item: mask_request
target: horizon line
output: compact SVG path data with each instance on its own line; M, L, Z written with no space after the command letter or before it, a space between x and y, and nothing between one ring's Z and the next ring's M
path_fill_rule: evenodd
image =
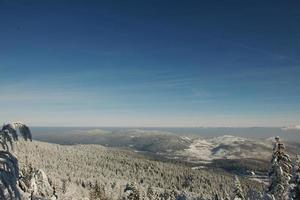
M84 126L86 125L80 126L70 126L66 125L62 126L48 125L34 125L30 127L43 128L45 127L50 128L283 128L290 127L290 125L286 126L93 126Z

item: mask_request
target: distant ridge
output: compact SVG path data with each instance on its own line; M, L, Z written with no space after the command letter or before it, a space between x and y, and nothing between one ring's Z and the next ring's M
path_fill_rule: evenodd
M300 130L300 125L290 125L292 126L283 127L282 130L286 131L289 130Z

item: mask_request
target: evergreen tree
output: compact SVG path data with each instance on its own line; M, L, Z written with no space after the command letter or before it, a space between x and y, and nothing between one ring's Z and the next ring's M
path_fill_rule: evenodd
M20 193L18 187L18 180L20 176L19 167L18 161L14 154L10 152L10 149L13 149L13 143L18 140L18 131L25 140L32 140L32 136L29 127L24 124L19 122L14 122L16 123L4 124L0 130L0 199L11 200L9 199L17 200L21 199Z
M93 185L89 194L89 199L92 200L108 200L108 199L105 194L104 188L99 185L97 181L96 182L94 186Z
M239 180L237 176L235 176L235 188L234 193L233 200L245 200L245 199L241 185Z
M216 193L213 198L213 200L223 200L223 198L221 197L219 197L221 196Z
M274 145L272 158L271 163L271 167L269 173L269 186L268 188L266 197L273 198L272 195L277 199L282 200L287 200L289 195L288 196L289 190L289 182L291 178L291 171L292 169L291 160L289 156L285 151L285 147L283 143L280 141L279 137L277 137L276 136Z
M230 200L229 193L228 195L227 191L224 191L224 200Z
M155 199L156 195L153 187L150 185L147 190L147 197L150 199Z
M138 200L140 199L140 195L137 187L135 183L132 182L132 183L126 185L126 187L124 191L125 193L129 193L128 194L125 198L122 199L129 200Z
M296 200L300 199L300 158L298 155L297 159L298 157L296 164L294 174L292 181L292 185L290 195L290 200Z
M275 200L275 199L274 195L266 193L265 194L263 200Z

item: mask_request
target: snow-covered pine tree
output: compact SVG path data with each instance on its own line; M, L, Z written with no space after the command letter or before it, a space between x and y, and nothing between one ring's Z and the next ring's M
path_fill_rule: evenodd
M287 200L289 195L289 182L291 178L291 174L292 166L291 160L289 156L285 151L285 147L283 143L281 142L279 137L277 137L276 136L274 145L272 158L271 163L271 167L269 171L269 186L267 190L267 194L265 196L270 199L274 198L280 200Z
M289 198L291 198L288 200L299 200L300 198L300 157L298 154L296 164L294 170L294 172L293 176L291 189Z
M227 200L231 200L230 197L230 196L227 191L228 190L224 189L224 185L222 185L224 184L220 185L220 193L219 194L221 193L223 195L218 195L219 196L223 197L220 199Z
M32 140L30 128L24 124L19 122L14 122L16 123L4 124L0 132L0 144L2 148L0 151L0 165L1 163L0 170L0 199L12 200L17 200L21 199L21 197L18 189L17 184L19 177L19 170L18 161L14 155L10 152L10 148L13 148L13 142L18 140L18 131L25 140Z
M156 195L157 196L153 187L150 185L147 190L147 196L150 200L155 199L156 199Z
M110 198L106 197L104 188L100 186L102 185L98 184L97 180L94 185L93 184L90 190L89 197L90 200L110 200L108 199Z
M230 197L228 193L226 192L228 191L224 191L224 200L230 200Z
M246 198L244 196L242 188L239 180L237 176L235 176L235 188L233 194L234 194L232 199L235 200L246 200Z
M139 200L140 198L139 189L138 191L137 185L133 182L127 184L125 190L123 191L127 194L123 197L123 200Z
M216 200L223 200L222 196L221 198L220 195L217 193L215 193L213 198L211 199Z
M274 196L274 195L266 193L265 192L263 199L264 200L276 200Z

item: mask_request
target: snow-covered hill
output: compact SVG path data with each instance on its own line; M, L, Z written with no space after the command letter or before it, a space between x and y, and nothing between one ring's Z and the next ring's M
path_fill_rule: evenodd
M300 130L300 125L293 125L291 126L284 127L281 129L285 131L292 130Z
M229 159L252 158L267 159L271 156L272 150L272 142L265 140L260 140L262 141L233 136L227 135L222 136L208 139L196 139L191 143L189 147L183 150L175 152L176 154L190 161L210 161L214 159Z

